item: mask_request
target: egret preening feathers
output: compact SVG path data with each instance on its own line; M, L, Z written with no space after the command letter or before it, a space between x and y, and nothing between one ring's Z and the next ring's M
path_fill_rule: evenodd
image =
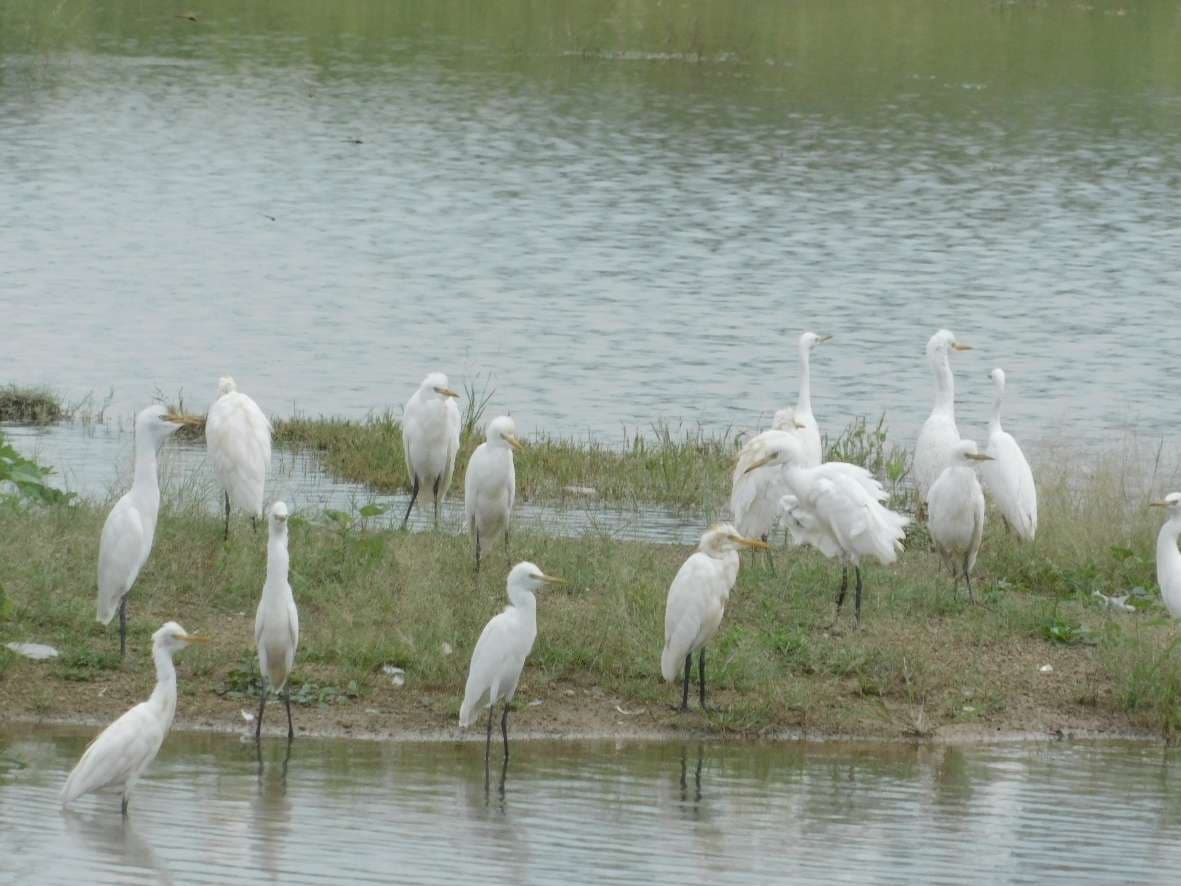
M205 430L208 457L225 496L225 536L228 540L229 522L231 505L249 513L253 520L262 515L265 481L271 458L271 425L254 400L238 390L234 378L226 376L218 381L218 398L209 409Z
M916 488L923 503L927 502L930 489L950 460L952 448L959 438L954 412L954 382L949 359L951 351L971 350L970 346L959 343L952 332L944 329L937 332L930 339L926 347L927 360L935 379L935 393L932 411L922 426L917 440L913 465L913 474Z
M478 446L471 456L466 471L464 488L465 524L474 541L476 568L479 568L482 544L492 543L503 532L507 559L511 557L509 550L509 526L515 495L515 470L513 452L524 446L515 434L515 424L509 416L502 416L492 420L487 427L486 441Z
M928 497L928 527L931 539L955 577L956 589L961 574L965 580L970 601L975 601L970 579L982 541L986 513L984 496L976 471L976 464L993 460L992 456L978 452L974 440L960 440L952 446L948 465L931 488Z
M268 511L268 536L266 577L259 605L256 612L255 637L262 680L260 705L256 725L256 741L260 739L266 699L269 692L280 693L285 689L292 669L299 639L299 622L297 609L288 579L289 563L287 518L288 510L284 502L278 500ZM288 722L288 739L294 736L290 704L290 689L286 690L284 697Z
M706 687L704 647L718 630L739 569L738 547L766 550L768 546L763 541L741 537L733 525L721 524L710 529L702 535L697 550L686 559L675 576L668 592L665 617L665 643L661 657L661 668L664 679L669 682L675 681L683 662L684 676L681 711L687 711L692 654L698 652L699 680L699 698L702 709L706 710Z
M1178 538L1181 533L1181 493L1175 492L1166 496L1163 500L1151 502L1151 506L1166 508L1168 517L1158 533L1156 556L1157 578L1165 605L1174 619L1181 619L1181 553L1178 549Z
M411 496L402 525L405 527L420 491L424 487L432 491L434 503L434 521L437 526L439 502L446 494L451 482L459 446L461 419L455 400L460 395L448 386L447 375L436 372L428 375L407 403L404 412L402 429L405 460L412 487Z
M990 421L987 452L994 460L980 464L981 478L997 505L1007 525L1024 541L1034 541L1037 524L1037 494L1031 469L1021 449L1013 437L1002 429L1000 415L1007 377L1002 369L996 368L989 374L994 386L993 413Z
M508 706L515 693L524 664L536 638L536 601L534 593L548 584L563 584L562 579L546 575L532 562L520 562L510 570L506 584L510 605L486 624L473 650L459 721L462 727L471 726L485 706L489 709L485 761L487 766L489 758L493 712L498 701L504 701L501 723L505 760L508 756L507 730Z
M141 410L136 417L134 477L131 489L118 500L105 521L100 538L97 578L98 589L96 613L97 620L106 626L118 611L120 619L120 653L126 655L126 597L136 580L152 549L160 502L156 457L165 440L185 424L199 424L198 418L170 413L161 405L153 405Z
M794 542L810 544L829 558L839 558L843 563L842 580L836 602L836 616L840 613L847 589L849 564L855 568L855 619L859 625L863 586L859 566L862 559L873 558L884 564L893 563L901 549L908 518L883 507L888 495L877 480L864 468L841 462L830 462L810 467L804 463L806 457L803 445L795 439L784 441L772 449L765 458L748 469L753 472L781 466L788 492L779 502Z
M84 794L95 792L117 792L121 794L121 811L126 816L130 793L136 781L155 758L172 724L177 700L176 673L171 656L191 643L204 642L204 638L188 634L176 622L168 622L153 634L153 656L158 680L148 700L136 705L104 729L88 747L68 777L59 797L64 807Z

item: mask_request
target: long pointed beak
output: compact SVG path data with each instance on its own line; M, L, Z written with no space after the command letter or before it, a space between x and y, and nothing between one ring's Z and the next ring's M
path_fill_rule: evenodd
M731 536L731 540L740 546L756 550L770 550L769 544L758 539L748 538L740 536Z
M796 429L802 430L807 428L807 425L793 418L793 424Z
M437 393L443 396L453 398L458 398L460 397L459 393L448 387L437 387L435 389Z
M744 472L744 474L748 474L757 469L768 464L774 460L769 456L758 460L749 466Z
M964 351L973 350L972 346L957 342L951 345L953 350L958 351Z
M188 643L192 643L201 644L206 643L210 640L208 637L200 635L185 635L180 638Z
M166 413L163 417L164 420L171 423L190 426L202 426L205 422L204 416L189 415L177 413Z
M994 457L983 453L966 453L966 458L976 461L982 462L995 460Z
M521 451L524 447L524 443L514 435L510 434L505 434L504 438L514 450Z
M566 580L552 575L541 574L539 577L544 583L554 585L563 585L567 584Z
M1170 504L1168 502L1161 500L1155 500L1149 502L1148 506L1151 507L1167 508Z
M817 340L817 344L821 344L831 340L834 337L831 335L822 335L824 336L819 336Z

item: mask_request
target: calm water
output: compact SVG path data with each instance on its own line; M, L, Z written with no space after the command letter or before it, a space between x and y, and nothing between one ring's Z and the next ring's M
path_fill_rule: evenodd
M511 408L521 427L615 439L624 425L645 427L655 418L717 428L751 423L796 395L795 335L805 326L837 335L817 356L816 408L826 428L886 409L900 438L911 438L931 399L922 346L944 324L979 349L957 357L964 428L984 425L991 366L1010 371L1010 425L1026 441L1068 433L1089 441L1131 427L1154 436L1166 432L1172 412L1159 406L1181 339L1170 318L1181 283L1181 160L1175 134L1181 130L1181 12L1175 2L951 3L929 0L754 2L508 2L487 8L443 0L381 3L307 0L203 1L196 24L173 15L181 6L112 0L10 0L0 7L0 382L46 383L73 397L114 390L114 409L129 413L157 389L207 403L219 374L231 371L268 411L362 415L373 408L399 407L430 368L496 388L495 409Z
M284 773L284 741L264 743L262 776L252 743L224 736L173 735L133 797L130 820L121 823L117 798L85 798L70 815L60 813L55 794L89 737L77 732L0 735L0 870L14 883L298 883L391 882L488 883L1015 882L1174 883L1181 860L1181 797L1174 786L1176 753L1139 745L1035 744L964 748L778 744L518 743L502 788L498 767L485 791L482 749L475 743L397 744L297 739Z

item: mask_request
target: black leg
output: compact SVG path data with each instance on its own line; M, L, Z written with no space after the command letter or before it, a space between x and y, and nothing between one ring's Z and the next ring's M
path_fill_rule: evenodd
M120 650L121 657L125 657L126 651L126 635L127 617L126 613L127 605L127 598L125 594L120 602L119 609Z
M490 757L490 747L493 719L495 704L489 705L489 712L487 728L485 761L486 767L486 782L488 777L488 769Z
M479 530L475 529L475 552L476 570L479 571L481 550Z
M416 474L413 479L412 493L404 518L401 528L405 529L407 525L409 517L419 492L419 482Z
M773 552L769 546L765 552L767 564L772 575L776 574ZM763 534L761 538L764 543L768 543L768 534Z
M251 522L252 532L257 532L257 517L253 514L251 517Z
M433 486L434 510L434 526L437 530L438 525L439 509L439 487L441 478L440 476L436 476Z
M968 593L969 601L974 604L975 600L968 569L965 560L964 577Z
M847 563L842 565L842 579L840 584L836 601L836 609L833 621L830 628L836 625L846 595L848 583Z
M507 723L509 711L509 702L506 700L503 704L503 710L501 722L503 747L504 753L504 759L507 763L509 756L509 751L507 729Z
M294 732L293 728L292 715L290 703L290 686L288 685L284 694L284 698L289 728L288 735L289 742L294 736Z
M268 692L268 689L264 682L260 691L260 705L256 722L256 742L260 741L261 735L261 729L263 721L263 715Z
M230 514L231 507L227 490L224 494L224 501L225 521L224 526L223 541L228 541L228 537Z
M684 672L683 691L682 702L679 710L682 712L688 712L688 701L689 685L692 657L690 652L686 657L685 661Z
M855 604L855 624L860 627L861 617L861 608L863 585L859 565L855 567L856 581Z
M121 813L122 817L126 818L128 813L128 798L125 792L124 794L121 795Z
M698 653L699 683L699 699L701 708L703 712L707 712L706 699L706 689L705 662L704 647Z
M512 563L508 522L506 522L504 532L506 563L511 570Z

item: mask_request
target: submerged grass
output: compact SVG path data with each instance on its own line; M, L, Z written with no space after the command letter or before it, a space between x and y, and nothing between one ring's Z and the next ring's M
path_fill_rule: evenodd
M1043 470L1041 529L1036 545L1020 545L993 521L976 571L980 606L955 596L934 555L914 545L895 568L867 567L864 629L828 632L839 568L808 549L779 553L776 573L745 560L721 630L707 652L714 713L680 719L666 709L678 692L659 678L664 603L669 583L689 550L680 546L618 541L598 534L570 540L521 531L514 539L514 558L527 558L571 581L567 590L546 592L539 600L539 635L520 689L528 720L610 730L632 713L651 728L690 726L749 735L796 729L818 734L925 736L939 730L1151 729L1171 738L1181 726L1181 662L1174 628L1155 596L1151 552L1157 523L1118 477L1118 466L1093 466L1081 482L1065 482L1074 472L1061 461L1053 475ZM222 544L219 520L196 509L164 509L153 554L130 597L132 658L118 662L116 633L93 622L94 566L104 512L91 504L34 507L0 503L0 560L4 569L0 639L50 642L64 652L53 664L0 658L0 692L7 710L86 715L99 702L93 684L138 676L127 697L144 692L152 671L144 653L153 630L167 618L215 636L211 648L186 650L182 710L192 717L233 722L250 684L253 614L265 573L264 537L236 524L229 544ZM453 725L471 651L485 621L504 605L503 558L488 557L483 574L475 575L466 538L433 532L418 534L327 526L306 514L291 526L292 581L302 616L296 699L331 710L331 723L360 723L395 697L406 700L396 726ZM1105 608L1092 592L1123 593L1137 585L1154 591L1143 611L1122 614ZM382 668L387 665L405 670L406 687L393 690Z
M0 421L9 421L27 424L49 424L66 418L69 413L68 407L54 392L46 388L34 387L21 387L12 384L0 387Z

